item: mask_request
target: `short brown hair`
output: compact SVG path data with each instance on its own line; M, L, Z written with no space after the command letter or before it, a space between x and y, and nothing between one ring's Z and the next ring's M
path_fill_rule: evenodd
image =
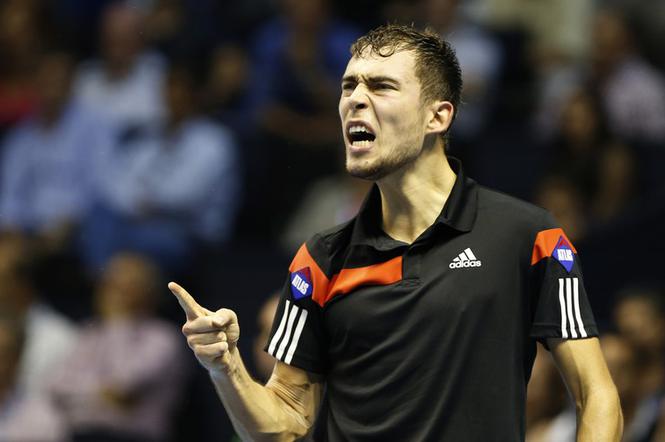
M369 49L370 53L383 57L388 57L399 51L408 50L413 51L416 56L416 75L421 83L422 98L427 101L438 100L444 100L452 103L456 114L460 99L462 87L462 77L459 62L453 48L434 31L428 28L421 31L412 26L393 24L387 24L376 28L356 40L350 48L352 56L361 57Z

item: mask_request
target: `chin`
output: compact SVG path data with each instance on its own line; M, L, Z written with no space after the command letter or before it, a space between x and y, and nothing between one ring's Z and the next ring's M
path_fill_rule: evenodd
M386 176L388 173L385 169L378 166L373 165L369 164L351 164L347 161L346 169L349 174L354 177L371 181L376 181Z

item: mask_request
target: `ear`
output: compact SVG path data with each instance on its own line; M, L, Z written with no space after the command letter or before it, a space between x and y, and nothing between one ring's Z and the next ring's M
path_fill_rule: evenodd
M455 110L453 104L448 101L434 101L429 107L427 115L428 119L426 129L426 134L437 133L443 133L447 131L452 122Z

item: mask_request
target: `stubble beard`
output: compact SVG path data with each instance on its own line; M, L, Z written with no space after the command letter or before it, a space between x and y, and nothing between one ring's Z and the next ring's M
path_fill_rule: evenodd
M394 146L387 155L381 157L369 159L362 159L350 160L347 153L346 167L347 171L351 176L362 179L373 181L377 181L395 172L414 161L418 156L421 149L413 146L417 145L417 140L411 140L411 142L403 143L402 145Z

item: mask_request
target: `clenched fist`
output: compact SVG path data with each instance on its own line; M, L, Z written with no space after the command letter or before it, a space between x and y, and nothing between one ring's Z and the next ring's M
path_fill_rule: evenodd
M222 309L213 312L199 305L186 290L174 282L169 282L168 287L176 297L186 316L187 321L182 328L183 333L187 338L187 343L194 353L199 362L212 373L227 372L232 369L233 359L231 355L235 352L240 332L236 314L232 310Z

